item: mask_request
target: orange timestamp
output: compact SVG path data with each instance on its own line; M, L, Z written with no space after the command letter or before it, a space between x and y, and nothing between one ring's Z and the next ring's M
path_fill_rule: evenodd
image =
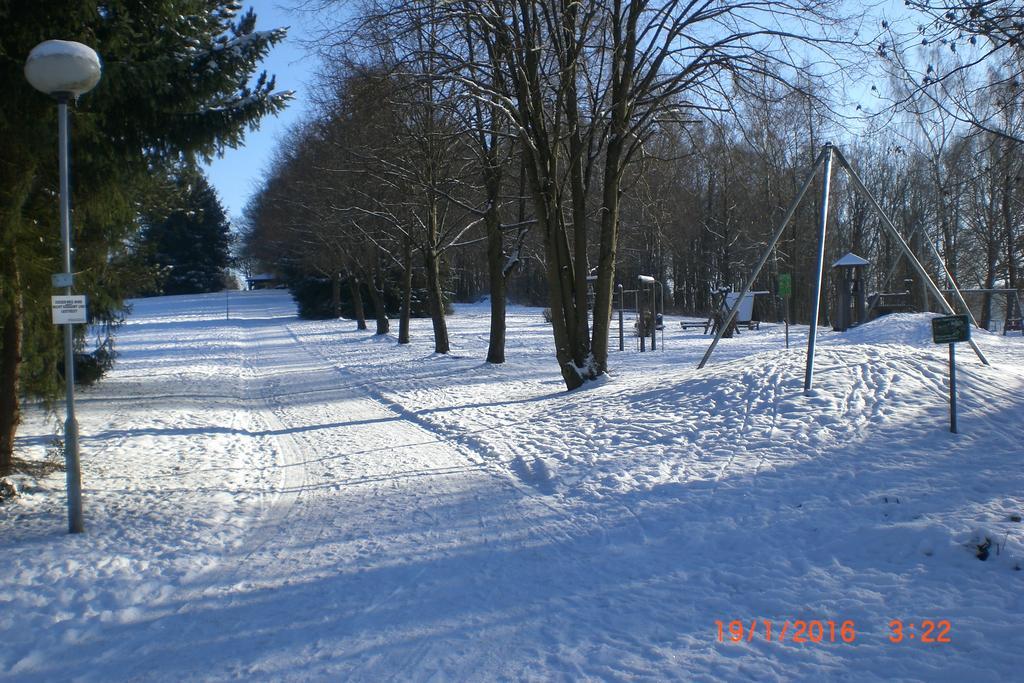
M950 631L952 627L950 620L936 620L926 619L916 622L894 619L889 622L890 634L888 640L893 643L910 642L933 643L951 643Z
M793 620L775 621L757 618L749 620L715 621L718 642L751 642L758 639L766 642L815 643L854 643L859 635L854 620ZM916 642L927 643L950 643L952 626L949 620L924 619L916 622L894 619L889 622L888 641L892 643Z
M753 619L748 622L741 620L734 620L727 622L715 620L718 642L739 642L743 641L750 642L756 639L772 642L808 643L837 642L854 643L857 636L854 620L835 621L831 620L801 620L774 622L768 619Z

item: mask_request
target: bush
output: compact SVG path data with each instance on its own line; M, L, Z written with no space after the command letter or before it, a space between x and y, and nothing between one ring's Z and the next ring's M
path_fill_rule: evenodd
M412 288L411 295L410 318L429 318L430 316L428 292L426 288ZM453 314L454 308L451 302L454 293L445 291L443 297L444 314L448 316ZM398 294L400 297L400 290Z
M307 277L289 282L289 290L297 305L299 317L303 319L319 320L336 318L332 300L332 282L326 278Z
M105 345L98 348L91 353L78 352L74 354L75 374L75 384L82 386L91 386L100 380L114 365L115 353ZM64 363L62 359L58 364L58 373L63 379L64 375Z
M0 478L0 503L17 497L19 493L16 484L12 480L5 478Z

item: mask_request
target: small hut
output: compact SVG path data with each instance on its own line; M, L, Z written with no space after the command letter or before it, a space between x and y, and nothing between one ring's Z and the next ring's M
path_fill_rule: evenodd
M866 289L864 278L864 269L870 262L851 252L843 256L833 264L833 268L841 272L836 282L839 288L838 295L838 309L833 330L841 332L867 321Z

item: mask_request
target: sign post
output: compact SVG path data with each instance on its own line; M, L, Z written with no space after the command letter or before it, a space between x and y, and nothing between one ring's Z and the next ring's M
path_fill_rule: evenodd
M955 343L970 341L970 332L971 326L968 316L964 315L945 316L932 319L933 342L937 344L948 344L949 350L949 363L950 379L949 383L950 395L950 433L958 433L957 419L956 392Z
M82 324L87 322L87 304L85 295L67 295L61 296L53 295L51 299L52 322L56 325Z
M955 343L949 343L949 361L950 379L949 383L950 401L950 429L951 433L958 433L956 402L956 383L955 360Z

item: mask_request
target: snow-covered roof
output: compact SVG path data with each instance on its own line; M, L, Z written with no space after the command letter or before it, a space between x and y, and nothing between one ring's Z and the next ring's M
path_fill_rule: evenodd
M832 267L853 267L870 265L870 262L851 252L845 255L835 262Z

